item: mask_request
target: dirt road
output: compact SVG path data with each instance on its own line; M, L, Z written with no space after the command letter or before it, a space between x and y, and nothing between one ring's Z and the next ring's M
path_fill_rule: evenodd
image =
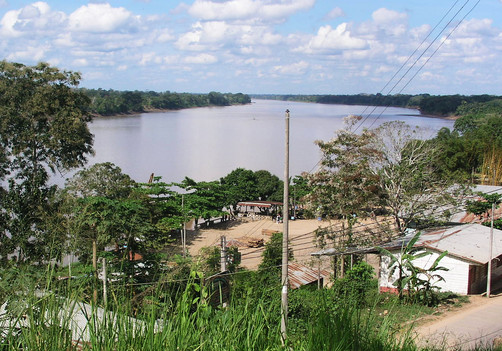
M502 296L498 296L488 299L485 297L475 296L471 298L473 303L465 306L459 310L439 318L438 320L429 322L416 329L417 337L417 342L420 346L437 345L444 346L446 350L457 350L461 349L468 350L477 346L486 345L491 346L495 338L502 336Z

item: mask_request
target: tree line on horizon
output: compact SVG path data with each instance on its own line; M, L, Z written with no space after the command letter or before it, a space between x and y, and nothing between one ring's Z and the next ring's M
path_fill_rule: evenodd
M143 91L126 91L80 88L81 91L90 98L90 110L93 114L105 116L121 114L137 113L155 110L176 110L196 107L219 106L227 106L239 104L247 104L251 102L251 98L247 95L242 93L222 93L213 91L205 94L167 92Z
M484 94L480 95L441 95L419 94L415 95L405 94L385 95L379 94L329 95L287 95L265 94L252 94L251 97L258 99L267 99L287 101L309 102L327 104L361 105L410 108L419 109L422 114L446 117L447 116L463 116L465 112L464 106L472 104L481 104L502 99L502 96Z

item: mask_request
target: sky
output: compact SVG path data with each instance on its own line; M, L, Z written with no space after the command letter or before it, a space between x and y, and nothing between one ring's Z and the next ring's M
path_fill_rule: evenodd
M211 91L254 94L357 94L361 93L404 94L489 94L502 95L502 0L275 0L112 0L108 1L58 0L37 1L0 0L0 59L31 65L44 61L65 70L77 71L82 74L81 87L105 89L207 93Z

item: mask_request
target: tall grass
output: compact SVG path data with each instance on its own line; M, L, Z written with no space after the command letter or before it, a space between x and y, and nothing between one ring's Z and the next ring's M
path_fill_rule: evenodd
M234 301L226 308L214 308L208 305L208 291L195 280L188 283L173 304L152 304L140 314L125 298L111 299L106 309L84 304L81 300L83 292L88 291L85 286L63 290L53 289L38 293L34 290L21 299L13 299L8 314L0 317L0 350L169 350L231 351L298 350L341 350L345 351L368 350L413 351L417 349L410 334L399 334L388 321L375 318L374 313L362 312L353 304L342 304L336 309L320 309L304 321L306 328L290 330L290 338L284 347L281 342L280 323L280 298L270 300L271 292L266 292L263 298L247 297ZM159 301L160 291L152 291L151 301ZM78 325L77 317L80 313L85 322L83 327Z

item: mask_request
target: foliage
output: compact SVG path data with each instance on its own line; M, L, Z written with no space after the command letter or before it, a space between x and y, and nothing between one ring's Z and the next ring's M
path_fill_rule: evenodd
M136 191L143 194L147 199L147 205L149 209L150 217L151 222L160 237L164 238L167 244L171 235L182 228L183 223L191 218L189 215L189 211L184 208L182 196L172 189L175 184L162 182L160 177L154 177L151 183L140 183Z
M283 233L277 232L273 233L269 241L265 244L265 248L262 254L263 259L259 266L260 269L266 269L275 268L279 269L282 265L283 239ZM291 248L288 248L288 259L291 260L293 259L293 252Z
M210 247L205 247L200 250L200 259L202 266L202 270L208 275L212 275L216 273L221 271L221 248L217 246ZM227 271L234 273L238 268L241 262L241 255L237 247L233 246L227 248Z
M502 219L498 219L493 221L493 225L495 229L502 230ZM486 226L491 226L491 221L489 222L483 222L482 224Z
M392 277L397 270L397 277L394 284L398 290L400 300L404 301L404 290L407 289L407 300L414 302L419 301L426 305L434 305L438 301L436 293L439 288L433 285L440 281L444 281L443 277L437 272L442 271L447 271L448 269L439 265L440 261L449 253L446 251L442 252L434 261L429 268L422 268L415 265L414 261L432 254L432 252L419 247L414 246L420 238L421 232L417 232L407 243L403 238L401 249L399 253L395 254L384 248L379 248L381 254L386 256L390 259L386 267L389 269L388 278Z
M488 101L465 103L458 107L457 112L461 117L455 121L454 129L451 133L448 129L441 130L436 139L443 151L443 155L440 160L440 166L445 173L457 174L475 181L477 177L482 184L491 184L496 185L502 181L502 135L501 131L502 125L502 99L492 99Z
M344 277L339 279L336 279L333 284L333 288L338 296L343 298L346 302L360 306L364 306L366 303L368 293L377 289L378 283L375 277L375 273L372 267L364 261L360 261L347 271Z
M375 212L388 213L393 219L395 228L382 227L381 231L391 237L397 234L402 235L412 223L443 220L441 210L444 206L457 203L453 192L464 190L460 188L452 188L453 179L444 177L437 170L435 165L439 151L435 146L422 138L420 131L398 121L388 122L373 130L365 130L358 134L352 131L359 118L353 118L345 129L337 132L337 136L331 141L318 143L323 153L323 157L320 169L309 176L309 184L313 188L308 198L311 208L331 218L342 218L346 220L345 233L346 241L340 245L354 245L352 227L359 217L372 216ZM381 241L381 237L373 237L374 241Z
M472 201L468 201L466 208L467 212L472 213L479 216L488 212L492 208L492 204L499 204L502 200L502 195L497 193L490 194L479 192L478 195L483 198L483 201L478 201L476 200Z
M353 224L351 218L365 215L380 202L380 192L378 175L371 171L370 164L373 158L380 158L380 153L370 145L373 135L370 131L365 130L360 135L352 131L361 117L351 116L345 120L346 128L338 131L335 138L327 142L317 141L323 155L320 168L314 173L308 176L309 184L312 190L307 199L311 206L321 214L330 218L342 218L347 220L349 235Z
M456 179L460 182L473 182L473 176L481 164L483 152L482 145L473 139L464 137L456 130L451 131L447 128L443 128L436 134L438 135L429 142L438 146L441 150L437 160L438 171L442 176Z
M375 130L374 147L384 156L373 162L374 171L378 174L383 195L384 208L389 210L390 214L394 219L397 231L401 234L414 222L440 219L442 208L448 205L454 205L458 202L453 190L462 192L462 188L452 188L455 179L442 176L437 170L436 165L440 150L434 145L426 141L421 134L419 128L413 128L403 122L396 121L384 123Z
M251 102L249 96L241 93L234 94L230 93L223 94L216 92L211 92L208 94L196 94L169 92L158 92L150 91L146 92L138 91L122 91L97 89L81 89L81 91L91 99L91 106L92 112L101 115L109 115L139 112L155 109L170 109L174 110L194 107L217 106L225 106L237 104L247 104Z
M254 174L256 181L257 199L264 201L283 201L283 181L279 179L276 175L271 174L269 171L263 170L255 171Z
M81 76L75 72L61 71L45 63L31 66L0 61L0 180L2 184L0 192L0 202L2 206L0 222L1 239L0 246L0 254L4 260L18 248L18 257L20 261L41 260L48 257L42 238L46 234L42 218L51 212L50 203L57 187L49 185L49 174L58 171L64 172L83 165L88 154L92 153L92 135L86 125L91 119L88 113L89 99L76 89Z
M485 103L489 103L497 104L497 100L501 97L490 95L474 95L470 96L458 95L447 95L435 96L427 94L411 95L404 94L384 95L379 93L375 94L337 95L285 95L263 94L253 94L252 97L258 99L266 99L288 101L293 101L350 105L387 106L414 108L419 108L422 114L447 116L455 114L460 115L466 114L471 108L466 108L465 105L481 105Z
M220 179L220 183L228 194L227 204L231 205L235 208L239 201L248 201L256 199L258 195L256 188L256 179L253 171L241 168L237 168L224 177Z
M135 183L128 175L124 174L120 168L109 162L95 164L88 168L85 168L76 173L73 177L68 179L65 184L65 192L72 197L82 197L99 196L114 199L126 198L130 196Z
M208 221L212 218L220 217L228 215L223 210L226 205L226 199L227 193L218 181L206 182L196 182L190 178L186 177L182 182L176 185L190 193L184 194L184 204L185 208L184 217L189 219L193 218L197 219L202 218Z
M260 170L255 172L242 168L237 168L224 177L220 178L220 183L226 193L227 198L226 205L231 206L235 209L238 202L243 201L252 201L256 200L269 201L282 201L283 182L276 176L265 170Z

